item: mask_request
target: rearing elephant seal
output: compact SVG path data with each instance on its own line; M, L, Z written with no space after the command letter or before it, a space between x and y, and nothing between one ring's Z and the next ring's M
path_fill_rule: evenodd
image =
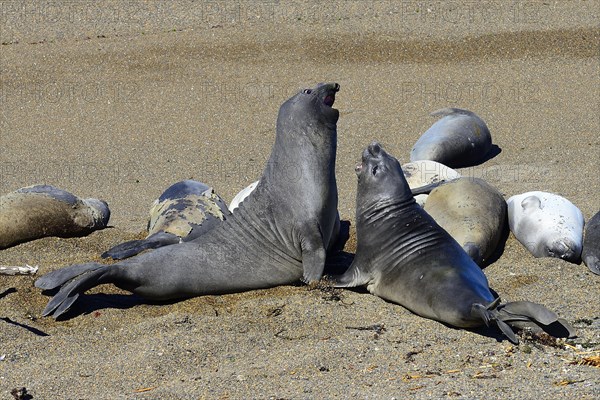
M200 182L192 180L185 180L176 183L167 188L153 204L150 210L150 218L148 222L148 236L142 240L135 240L122 243L101 254L103 258L123 259L137 254L145 250L192 240L208 232L221 223L230 213L226 204L220 196L216 194L212 188Z
M209 233L189 242L163 247L111 265L92 263L76 265L54 271L36 280L36 286L43 289L61 288L51 300L42 314L57 317L64 313L83 292L100 284L110 283L148 299L163 300L250 290L292 283L302 279L306 282L315 282L322 276L327 248L335 226L338 199L335 172L338 110L332 108L339 86L336 82L305 89L285 102L279 110L275 143L265 169L255 190L246 198L233 215ZM293 167L299 172L293 175L288 172Z
M411 151L410 158L411 163L418 160L433 160L453 168L473 166L483 161L492 148L492 140L488 127L482 119L471 111L457 108L444 108L431 113L432 116L441 116L442 118L433 124L417 141Z
M481 179L464 177L442 184L431 192L424 206L425 211L434 218L436 222L452 236L478 265L482 266L496 250L503 234L507 228L507 205L502 195L493 187Z
M84 236L96 230L106 228L110 217L110 212L106 202L96 199L82 199L64 190L48 185L34 185L17 190L0 197L0 250L20 243L49 236L66 237Z
M563 335L572 335L569 325L543 306L528 302L516 302L499 305L499 298L494 298L485 275L454 239L445 231L420 207L416 204L397 160L385 152L378 143L373 143L362 153L362 163L356 167L358 179L356 222L357 236L357 252L352 264L346 273L334 279L339 287L349 287L365 285L370 292L385 299L399 304L419 315L462 328L471 328L494 323L513 343L519 341L509 325L534 324L546 329L549 325L559 324Z

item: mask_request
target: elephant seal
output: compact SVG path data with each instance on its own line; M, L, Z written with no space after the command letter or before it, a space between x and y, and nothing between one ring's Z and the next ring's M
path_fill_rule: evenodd
M229 209L232 213L237 207L238 209L239 204L253 192L257 185L258 185L259 181L255 181L243 189L234 197L230 203Z
M427 160L421 160L413 162L407 163L401 166L402 170L411 190L435 183L447 182L460 177L461 175L455 170L435 161ZM425 205L428 195L426 194L419 194L414 196L417 203L421 206Z
M147 228L148 232L147 239L124 242L110 249L102 254L102 258L123 259L137 254L145 250L192 240L211 230L222 222L230 213L224 200L215 193L213 189L205 184L194 180L185 180L176 183L165 190L157 200L155 200L150 210L150 217Z
M503 197L497 190L482 179L464 177L442 184L431 192L424 206L424 210L463 247L466 252L478 265L482 266L496 250L503 234L507 227L507 204Z
M590 219L586 225L585 234L583 243L582 258L586 266L594 273L600 275L600 210Z
M491 291L485 275L454 239L436 223L434 219L416 204L397 160L385 152L378 143L374 142L362 153L362 162L356 168L358 180L356 218L357 242L356 255L349 269L342 275L333 277L334 285L340 287L350 287L366 285L370 293L399 304L419 315L461 328L472 328L494 323L514 344L519 341L510 326L519 327L530 325L553 331L554 334L573 335L571 327L553 312L540 305L524 301L501 304Z
M202 295L230 293L288 284L301 280L310 283L320 280L325 265L326 249L334 233L338 200L335 170L338 110L332 107L339 87L338 83L327 83L301 91L282 104L277 120L275 143L264 171L254 192L241 204L234 214L209 233L191 241L164 247L109 265L94 263L80 264L53 271L38 279L35 284L40 289L61 288L50 301L42 314L57 317L66 312L82 292L101 284L110 283L148 299L157 300L172 300ZM296 168L297 174L289 174L290 168Z
M567 199L556 194L538 191L533 191L510 197L507 201L509 226L511 231L520 243L524 245L535 257L554 257L575 263L579 262L582 250L584 218L580 210Z
M484 121L473 112L457 108L444 108L431 113L432 116L441 116L442 118L436 122L417 140L410 153L410 162L421 160L433 160L453 168L473 166L483 161L492 148L492 139L488 128Z
M44 237L55 236L64 238L82 236L106 227L110 217L110 211L105 201L96 199L82 199L64 190L48 185L36 185L22 188L0 197L0 250L21 243Z

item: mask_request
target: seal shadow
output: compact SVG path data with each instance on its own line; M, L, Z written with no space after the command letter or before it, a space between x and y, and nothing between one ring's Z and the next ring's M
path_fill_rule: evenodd
M482 160L476 164L474 165L480 165L494 158L499 155L502 151L502 149L497 145L496 144L492 144L491 148Z
M9 294L17 292L17 289L13 287L7 289L1 293L0 294L0 299L1 299L5 297Z
M14 321L11 319L7 317L2 317L0 320L2 320L12 325L23 328L34 334L38 336L50 336L49 334L31 326Z
M64 321L79 316L94 313L104 309L129 309L142 304L156 304L146 300L139 296L134 294L124 295L126 294L109 294L100 293L96 294L81 294L80 297L85 299L85 301L76 301L68 311L56 318L57 321ZM48 291L44 291L43 294L51 293Z

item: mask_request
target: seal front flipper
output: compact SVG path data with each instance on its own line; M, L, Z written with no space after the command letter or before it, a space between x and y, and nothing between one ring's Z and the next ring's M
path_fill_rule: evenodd
M172 244L180 243L181 241L180 237L174 234L160 231L152 235L145 239L128 241L115 246L105 252L100 256L103 258L111 258L117 260L128 258L138 254L145 250L154 249Z
M356 287L366 285L371 281L371 276L367 273L363 272L363 269L360 268L358 262L354 261L351 265L346 272L341 275L336 275L328 277L333 283L333 287Z

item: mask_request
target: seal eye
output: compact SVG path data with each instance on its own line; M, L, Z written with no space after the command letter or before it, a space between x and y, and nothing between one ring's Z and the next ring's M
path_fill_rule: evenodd
M375 176L377 174L378 170L378 166L376 165L374 166L373 166L372 170L372 174Z
M311 94L312 92L312 90L310 89L304 89L302 92L302 93L307 94Z

